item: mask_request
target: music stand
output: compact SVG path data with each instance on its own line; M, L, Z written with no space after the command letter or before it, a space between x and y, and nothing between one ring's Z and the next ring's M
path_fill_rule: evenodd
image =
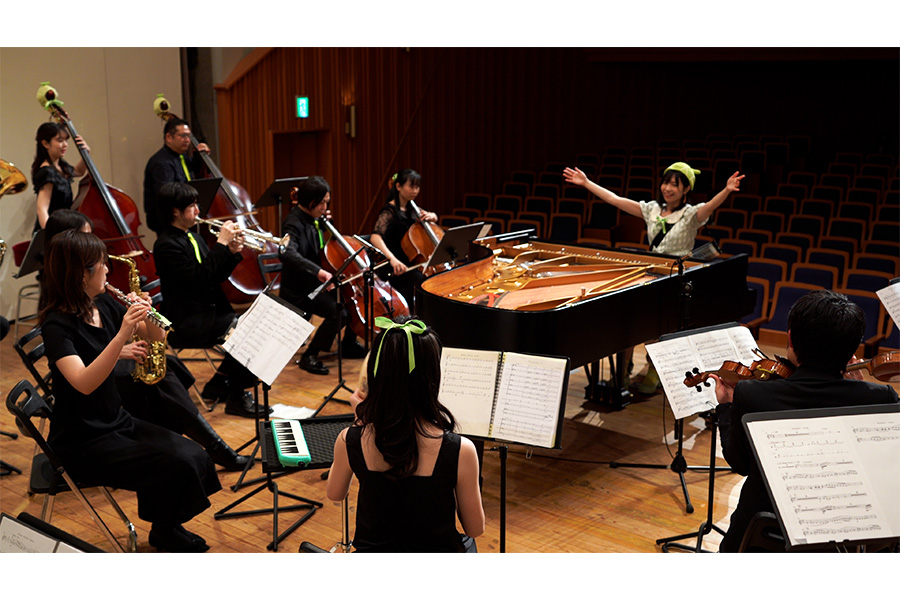
M308 179L308 177L297 177L295 178L287 178L274 180L263 193L254 205L254 208L263 208L271 206L277 206L278 214L278 223L283 223L282 211L282 207L285 201L290 199L290 193L293 188L298 186Z
M340 291L340 287L343 283L339 279L346 269L354 262L356 258L364 248L360 247L354 253L350 255L331 277L307 296L311 301L329 285L334 284L334 290L336 295L337 309L337 321L338 333L337 337L338 349L338 383L332 391L324 397L324 400L318 408L314 411L313 416L317 416L327 403L334 399L340 402L349 403L349 401L341 399L335 399L334 396L339 390L343 389L351 393L353 391L345 385L346 381L343 377L342 370L342 356L341 347L343 335L342 330L343 326L342 319L342 315L344 308Z
M210 178L206 179L196 179L186 182L198 192L198 198L197 202L199 210L199 214L203 215L203 218L207 218L209 211L222 182L222 178Z
M451 228L447 230L424 267L425 270L432 266L455 261L468 255L469 243L478 237L486 225L480 222Z
M27 249L18 273L12 275L15 278L21 278L42 268L43 266L43 255L45 240L45 229L41 229L34 233L31 241Z

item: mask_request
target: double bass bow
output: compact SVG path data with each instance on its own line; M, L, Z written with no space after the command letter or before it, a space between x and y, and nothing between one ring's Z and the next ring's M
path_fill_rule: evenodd
M244 231L255 231L269 237L275 237L262 228L253 215L254 210L251 199L247 191L235 182L225 178L220 170L207 152L196 150L200 143L192 133L190 135L191 145L201 158L207 171L213 177L221 179L221 183L208 212L216 217L212 220L232 220ZM223 287L229 301L233 304L248 304L264 291L268 283L259 266L256 256L256 251L268 253L278 252L278 246L271 242L261 240L258 248L252 244L245 244L242 254L245 259L239 262ZM162 94L158 94L153 106L155 114L165 121L179 117L169 111L170 105ZM214 242L214 237L212 232L202 232L208 243ZM273 289L277 289L279 285L277 280L273 285Z
M122 191L105 183L92 159L88 150L76 144L88 173L81 179L73 207L93 221L93 232L105 242L110 255L128 255L134 260L143 279L151 281L157 279L154 259L151 252L144 247L137 232L140 225L139 212L133 200ZM68 132L72 140L79 135L58 97L58 92L46 81L38 88L37 97L39 102ZM129 284L129 271L110 266L109 280L118 288L127 288Z

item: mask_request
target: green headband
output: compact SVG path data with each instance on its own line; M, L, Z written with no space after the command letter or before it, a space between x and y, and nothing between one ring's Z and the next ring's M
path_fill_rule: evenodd
M688 179L691 189L694 189L695 183L696 175L700 174L701 171L691 168L687 163L681 162L675 162L666 169L666 171L672 170L680 172Z
M412 338L412 333L421 334L425 332L427 327L422 321L416 319L410 320L402 324L396 323L387 317L375 317L374 322L375 326L384 330L378 350L373 374L377 374L382 346L387 335L387 330L394 329L401 329L406 333L408 349L409 374L415 369L415 361Z

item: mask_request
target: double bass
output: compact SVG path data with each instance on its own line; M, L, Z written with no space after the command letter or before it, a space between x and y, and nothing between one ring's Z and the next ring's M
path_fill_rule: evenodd
M222 180L208 213L218 220L231 220L244 230L252 230L269 235L256 220L253 214L254 209L248 192L238 184L225 178L208 153L196 150L200 143L192 133L190 137L192 146L202 159L205 167L211 176ZM245 260L240 261L223 286L227 299L233 304L247 304L253 301L266 287L268 283L259 266L255 251L246 244L241 253ZM154 111L164 122L179 117L168 110L170 105L163 95L159 94L154 102ZM261 252L267 253L278 252L278 247L272 242L262 242L263 246ZM210 232L202 232L208 244L214 242L214 238ZM278 281L273 284L273 289L277 289Z
M93 232L105 242L110 255L126 255L133 259L145 282L157 279L153 254L144 247L137 232L140 225L139 212L133 200L122 191L104 182L91 158L89 151L76 144L88 173L79 183L78 191L73 207L93 221ZM68 132L73 140L79 135L58 97L58 92L45 81L38 89L37 100ZM121 289L127 289L129 285L129 271L111 264L108 279L115 286Z

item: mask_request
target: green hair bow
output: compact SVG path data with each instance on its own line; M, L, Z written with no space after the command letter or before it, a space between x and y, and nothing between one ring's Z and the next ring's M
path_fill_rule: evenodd
M400 329L404 331L407 337L409 370L410 374L415 368L415 361L412 337L412 333L421 334L425 332L427 327L422 321L416 319L410 320L402 324L396 323L388 317L375 317L374 322L375 326L384 330L376 356L374 374L377 374L380 359L380 355L386 334L387 330L394 329Z

